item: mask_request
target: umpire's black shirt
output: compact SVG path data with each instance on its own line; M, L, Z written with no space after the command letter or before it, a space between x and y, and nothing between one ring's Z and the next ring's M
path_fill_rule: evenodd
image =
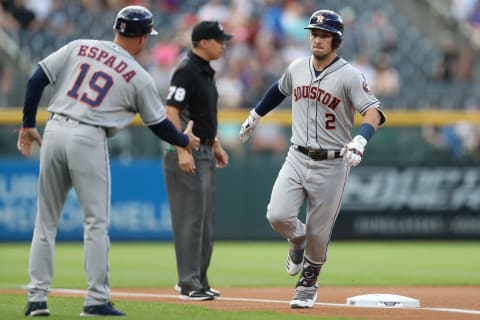
M180 118L182 122L182 128L185 128L189 119L194 120L193 133L203 141L213 141L216 135L217 129L217 104L218 94L214 78L215 71L207 61L190 51L189 51L186 58L177 66L172 77L166 103L167 105L176 107L180 109Z

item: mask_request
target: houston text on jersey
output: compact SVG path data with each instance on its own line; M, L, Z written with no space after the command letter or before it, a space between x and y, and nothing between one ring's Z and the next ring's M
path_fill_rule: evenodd
M333 110L340 104L341 100L331 94L320 88L316 86L300 86L302 87L297 87L293 90L293 94L295 98L295 102L302 98L307 98L315 100L322 103L329 108Z

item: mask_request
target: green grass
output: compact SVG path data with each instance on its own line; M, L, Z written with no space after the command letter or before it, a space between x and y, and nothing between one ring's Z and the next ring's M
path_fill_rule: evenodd
M320 277L321 284L338 286L353 285L480 285L480 242L334 242L330 245L328 259ZM288 246L285 242L216 242L209 275L212 285L220 287L292 286L292 278L285 275L284 262ZM173 246L170 242L152 243L129 243L113 242L110 249L111 279L113 288L150 287L173 287L176 280L176 266ZM85 281L83 266L83 246L78 243L58 243L56 251L54 287L85 288ZM0 287L17 287L28 283L28 266L29 244L4 244L0 246L3 261L0 265Z
M328 260L322 271L319 285L345 286L388 285L480 285L480 242L446 242L343 242L337 241L330 244ZM211 283L214 287L292 287L297 279L285 275L284 262L288 246L286 242L216 242L209 275ZM154 243L129 243L113 242L110 250L111 274L111 284L113 289L130 288L172 288L177 279L173 246L170 242ZM135 315L135 319L151 319L151 314L169 314L165 319L205 318L214 319L284 319L280 315L271 313L221 312L193 306L121 301L122 310ZM54 287L85 289L85 277L83 269L83 246L78 243L58 243L56 251ZM0 249L2 260L0 267L0 288L17 288L28 283L28 265L29 243L0 243ZM63 298L55 297L49 301L50 310L55 310L55 316L50 318L66 319L77 318L83 301L77 298ZM18 319L23 318L21 311L25 303L25 295L0 295L0 319ZM298 319L289 315L287 319Z
M171 320L199 319L218 320L306 320L314 318L307 316L255 311L255 312L224 311L214 310L204 307L189 305L160 303L156 302L120 301L116 305L116 307L126 313L128 318L139 320L166 319ZM64 320L77 319L86 319L79 315L82 309L83 299L79 298L61 297L49 298L48 306L52 314L48 319L60 319ZM0 295L0 319L7 319L11 320L20 319L26 319L22 308L25 304L25 297L18 295ZM333 320L342 320L346 318L318 317L316 319ZM118 317L106 317L110 319Z

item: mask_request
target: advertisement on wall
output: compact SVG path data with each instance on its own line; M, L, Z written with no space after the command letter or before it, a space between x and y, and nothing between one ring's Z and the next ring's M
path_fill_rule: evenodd
M110 222L110 239L115 240L168 240L172 238L170 216L163 175L160 162L152 161L137 161L126 163L111 160L112 190L112 200ZM11 161L0 161L0 241L7 241L31 240L36 213L36 203L38 172L38 161L19 160ZM83 237L82 212L73 189L68 195L62 214L57 236L57 240L81 241Z
M480 169L473 167L409 167L405 168L389 167L357 167L352 169L344 196L342 209L335 227L335 235L340 238L363 238L480 238Z
M352 168L344 195L342 207L333 232L334 239L480 239L480 169L473 167L381 167L359 166ZM123 162L111 160L112 184L112 203L110 221L110 236L112 240L172 240L171 223L161 161L139 161ZM216 235L218 240L245 239L275 239L276 235L266 221L264 213L272 180L255 182L265 193L261 200L245 201L252 190L249 179L241 179L224 170L217 183L219 194L217 198ZM0 161L0 241L31 241L35 219L38 171L38 162L25 160ZM83 237L82 212L75 194L72 189L65 204L58 230L58 240L81 241ZM234 173L246 176L241 169ZM230 181L238 181L233 188ZM231 187L222 188L223 184ZM259 173L257 179L262 179Z

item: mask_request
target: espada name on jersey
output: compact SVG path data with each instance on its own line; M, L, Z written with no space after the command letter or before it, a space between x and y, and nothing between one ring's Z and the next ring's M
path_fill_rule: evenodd
M116 56L112 55L106 51L94 46L80 45L78 53L78 56L90 58L103 63L122 76L127 83L137 74L134 70L127 70L128 64L122 60L118 59Z
M296 87L293 91L294 101L296 102L301 99L311 99L320 102L329 108L333 110L340 104L341 100L328 92L316 86L304 85L306 86L300 86Z

